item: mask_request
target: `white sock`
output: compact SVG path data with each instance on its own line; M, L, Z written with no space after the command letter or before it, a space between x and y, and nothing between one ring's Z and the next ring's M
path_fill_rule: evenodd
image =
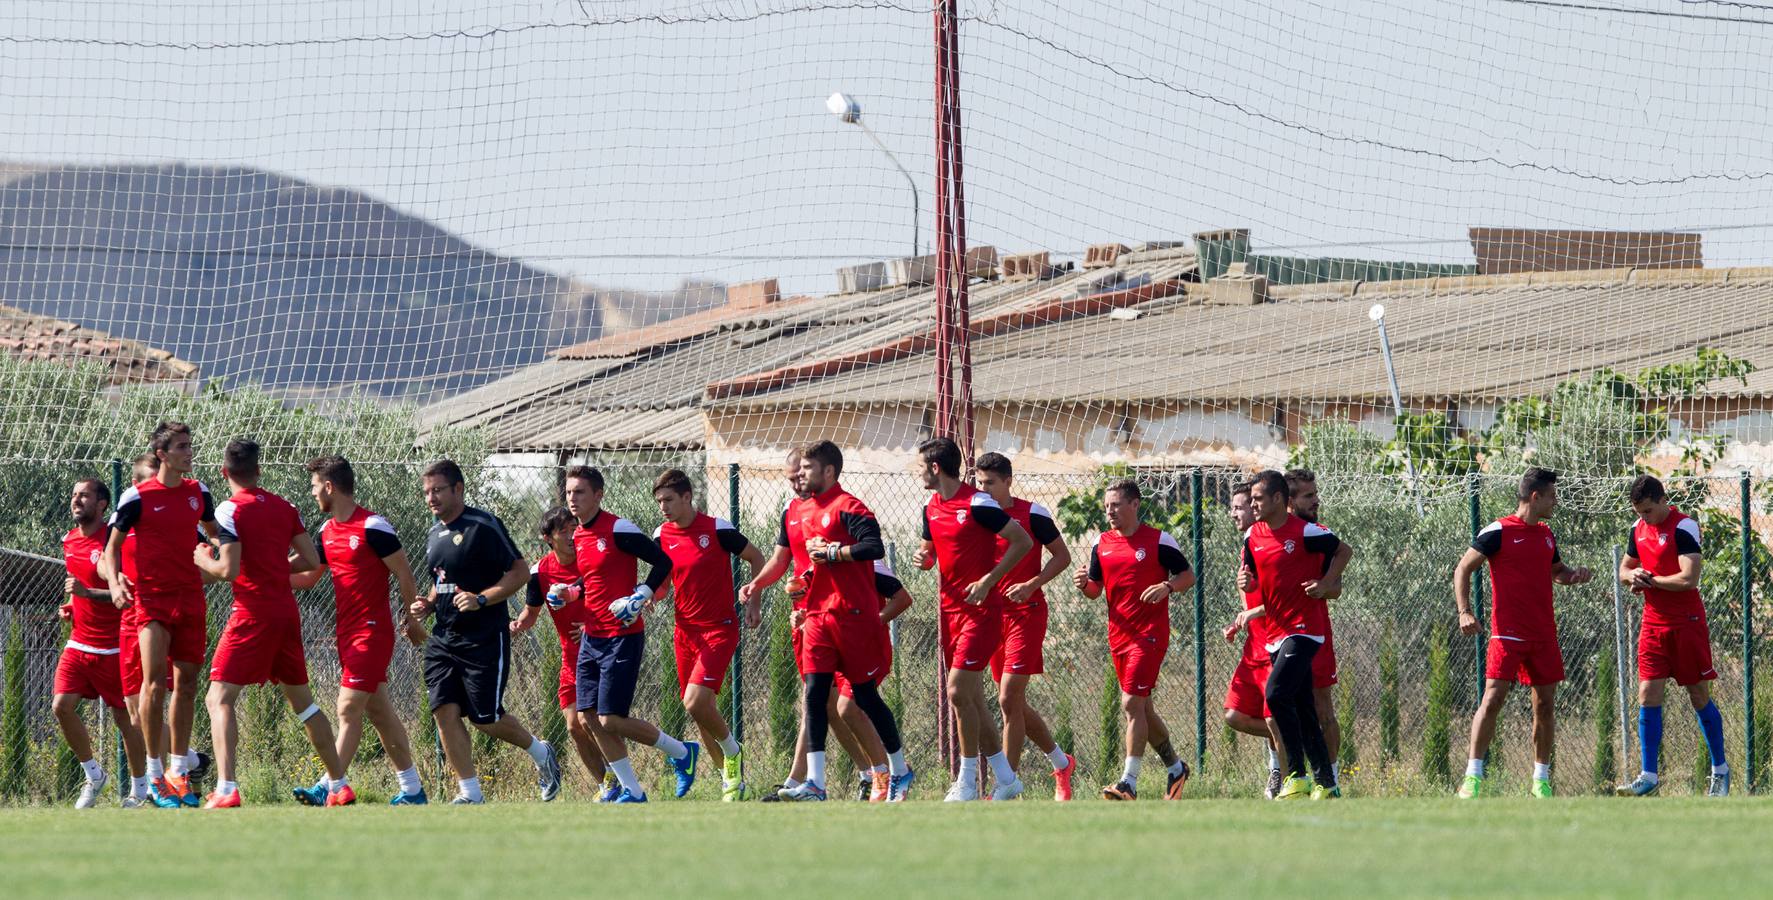
M904 758L902 748L901 751L894 751L889 753L889 772L894 776L899 776L908 773L910 770Z
M886 765L880 764L882 765L872 765L869 770L869 774L884 774L889 771Z
M1468 765L1466 771L1467 776L1483 777L1485 773L1485 761L1480 758L1468 760Z
M196 750L188 748L184 757L185 765L184 771L190 771L195 769L199 766L200 760Z
M661 731L653 746L660 750L673 760L681 759L687 755L688 751L684 743L673 737Z
M1339 765L1333 762L1331 766L1332 784L1339 784Z
M1181 775L1185 768L1185 762L1179 758L1175 762L1166 767L1167 773L1172 776L1177 776Z
M783 787L785 789L792 789L799 786L803 782L790 777L784 778Z
M417 768L414 766L396 773L397 780L400 792L407 795L416 795L422 791L422 784Z
M643 797L645 793L635 773L630 758L624 757L623 759L614 761L608 763L608 769L614 772L623 788L636 798Z
M806 782L821 789L825 788L826 780L827 754L823 751L808 751L807 756L807 777Z
M460 795L476 801L483 800L479 777L475 776L467 779L458 780Z
M977 757L962 757L959 762L959 770L957 782L976 783L978 778L979 766L979 761Z
M82 761L81 765L88 782L96 782L102 778L104 774L102 768L95 758Z
M1550 764L1536 762L1534 766L1534 778L1540 780L1550 780Z
M1134 756L1126 756L1124 763L1122 780L1129 784L1136 784L1138 779L1142 763L1142 757Z
M167 774L173 776L183 776L188 770L188 758L185 756L173 756L169 761L167 769Z
M1659 783L1659 774L1657 773L1644 771L1640 773L1640 779L1642 779L1653 785Z
M1055 771L1062 770L1065 766L1069 764L1069 757L1060 746L1055 745L1054 749L1048 752L1047 755L1052 766Z
M545 765L547 758L547 754L549 747L548 743L537 737L532 736L532 740L527 749L528 754L532 757L537 766Z
M1000 785L1007 785L1015 783L1018 779L1016 771L1010 766L1006 752L1000 751L985 758L991 769L996 783Z
M140 799L146 797L147 791L151 780L145 776L133 776L131 779L131 796Z
M233 781L218 781L216 792L222 796L229 796L237 793L237 783Z
M151 782L164 777L165 771L164 761L159 757L149 757L146 762L146 778Z
M1267 752L1268 765L1271 770L1276 770L1280 769L1278 757L1274 749L1271 745Z
M344 775L336 779L328 779L328 787L329 791L336 791L344 787L348 786L348 779Z
M1717 775L1721 775L1728 774L1730 770L1727 764L1712 766L1711 769L1712 774Z
M733 756L740 755L741 749L737 740L729 733L728 735L717 742L724 754L729 757Z

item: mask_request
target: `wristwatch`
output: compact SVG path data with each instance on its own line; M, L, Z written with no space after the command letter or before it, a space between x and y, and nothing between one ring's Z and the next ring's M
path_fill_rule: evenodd
M487 599L484 594L477 593L476 596L478 607L476 608L484 609L487 604Z

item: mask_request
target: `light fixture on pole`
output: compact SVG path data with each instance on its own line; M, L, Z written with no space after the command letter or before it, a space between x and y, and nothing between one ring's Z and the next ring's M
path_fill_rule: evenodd
M913 207L913 242L912 257L921 255L919 230L920 216L920 197L915 179L864 121L860 105L853 97L841 92L835 92L826 101L827 109L844 123L857 125L889 159L906 180L911 190Z
M1375 303L1369 308L1368 316L1377 326L1392 399L1396 418L1399 422L1397 427L1401 429L1404 411L1396 374L1392 351L1384 321L1385 309L1383 305ZM1406 443L1404 447L1406 465L1410 481L1411 492L1419 518L1425 514L1417 484L1417 475L1409 448Z

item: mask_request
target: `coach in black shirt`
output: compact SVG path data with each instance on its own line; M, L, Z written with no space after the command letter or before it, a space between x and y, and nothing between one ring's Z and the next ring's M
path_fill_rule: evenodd
M510 668L509 612L506 600L524 589L529 577L528 566L501 521L491 513L465 505L465 484L460 468L447 458L430 465L423 474L423 492L428 507L437 519L427 535L427 562L434 584L426 597L414 602L411 612L417 618L436 613L436 624L425 650L425 676L431 708L441 735L446 759L459 778L460 792L452 803L481 803L482 795L463 716L479 730L528 752L537 765L542 799L550 802L559 792L561 774L553 749L503 710L502 700Z

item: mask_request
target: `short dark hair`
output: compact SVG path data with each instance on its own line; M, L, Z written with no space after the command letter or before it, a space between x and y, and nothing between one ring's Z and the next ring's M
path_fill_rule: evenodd
M246 438L235 438L227 444L224 451L224 469L229 475L245 478L256 478L260 469L260 446L256 441Z
M680 469L672 468L660 474L655 480L653 487L655 493L662 489L668 489L677 494L686 495L693 495L693 484L688 475Z
M538 525L538 533L540 537L545 537L562 528L576 528L579 523L565 507L555 506L545 512Z
M95 477L89 477L77 481L75 486L90 485L92 492L108 506L112 499L110 489L103 480Z
M338 490L350 495L355 494L355 481L354 470L350 462L339 454L311 458L305 465L305 470L311 474L319 476L324 482L329 482Z
M958 479L962 456L959 446L952 439L945 437L934 437L921 442L917 448L924 465L934 463L942 474Z
M1252 488L1257 485L1265 487L1265 494L1272 495L1277 495L1285 499L1291 500L1291 488L1285 476L1277 470L1268 469L1256 473L1248 482Z
M1633 505L1645 501L1659 502L1665 500L1667 496L1666 490L1659 479L1650 475L1640 475L1632 483L1630 489L1630 501Z
M586 481L594 491L603 491L605 487L605 480L600 470L592 466L586 465L577 465L566 468L562 481L576 479Z
M168 450L175 436L180 435L191 437L191 430L188 424L177 421L161 421L152 433L150 440L150 449L156 453Z
M1251 481L1245 480L1234 485L1231 492L1231 496L1236 496L1240 495L1249 496L1251 492L1252 485Z
M1012 463L1008 457L1001 453L993 451L979 456L974 465L976 471L989 472L1005 478L1013 477Z
M1133 479L1128 478L1115 481L1106 486L1105 493L1111 492L1119 494L1123 501L1128 500L1138 502L1142 500L1142 493L1137 483Z
M820 440L801 449L801 456L803 460L812 460L816 465L833 467L837 473L841 475L843 464L843 456L839 447L833 442L829 440Z
M461 468L452 460L445 458L431 463L422 473L423 478L439 477L444 478L449 486L463 485L465 481Z
M1560 477L1556 471L1535 466L1528 468L1522 477L1518 493L1518 499L1524 501L1530 499L1533 494L1543 492L1555 485Z
M1316 480L1315 473L1308 468L1292 468L1284 473L1284 478L1288 483L1290 491L1295 485L1306 484L1315 484Z

